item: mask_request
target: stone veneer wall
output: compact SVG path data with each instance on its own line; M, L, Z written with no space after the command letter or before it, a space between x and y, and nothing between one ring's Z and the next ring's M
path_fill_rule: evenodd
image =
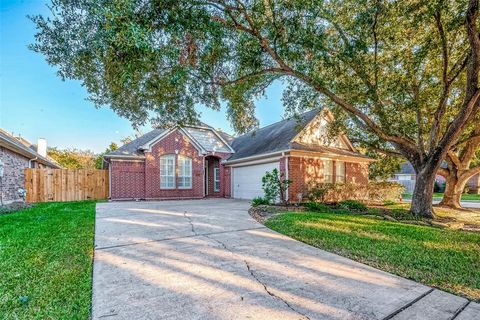
M0 190L4 204L5 204L17 201L22 201L23 199L19 196L18 189L24 188L24 169L28 167L29 163L29 159L10 150L0 146L0 159L2 160L4 167L4 174L2 178L1 186L1 190Z

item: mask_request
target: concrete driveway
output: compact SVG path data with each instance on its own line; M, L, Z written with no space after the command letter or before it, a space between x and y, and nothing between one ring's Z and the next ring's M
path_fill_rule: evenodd
M97 205L93 283L93 319L281 319L453 319L478 319L480 306L467 300L375 269L342 257L315 248L281 235L266 228L252 219L247 212L248 202L222 199L183 201L101 203Z

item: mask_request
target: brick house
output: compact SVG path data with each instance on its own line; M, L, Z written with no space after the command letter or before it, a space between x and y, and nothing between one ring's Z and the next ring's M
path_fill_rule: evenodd
M60 166L47 156L46 140L40 138L36 147L25 139L20 137L16 137L1 128L0 130L0 201L2 205L18 201L22 201L23 199L19 190L24 188L24 169L29 168L60 168Z
M263 195L261 179L266 172L276 168L288 179L292 180L287 197L292 201L296 201L302 197L310 184L314 182L353 183L364 185L368 183L368 164L373 160L357 152L344 134L332 139L327 138L327 123L333 120L331 113L325 109L322 111L314 110L304 113L300 117L287 119L237 137L233 137L202 123L196 126L189 126L165 130L156 129L104 156L110 173L111 199L189 199L209 197L221 197L247 199Z

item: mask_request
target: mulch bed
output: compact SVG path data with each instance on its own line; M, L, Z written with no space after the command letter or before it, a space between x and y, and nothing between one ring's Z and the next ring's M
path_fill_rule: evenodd
M287 211L291 212L293 211L298 212L307 211L303 206L297 206L289 205L291 206L271 205L260 205L249 208L248 212L255 220L262 224L269 218L273 216Z

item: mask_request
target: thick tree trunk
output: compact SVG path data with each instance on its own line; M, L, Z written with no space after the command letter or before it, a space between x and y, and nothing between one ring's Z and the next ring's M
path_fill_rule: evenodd
M411 206L411 211L413 214L427 218L434 218L434 213L432 203L433 191L435 179L435 174L436 170L432 170L431 168L424 168L421 170L417 170L416 181L415 187L413 192Z
M450 169L446 178L446 186L443 198L439 205L455 208L461 208L461 197L465 188L466 184L471 177L474 176L479 169L475 170L472 169L468 170L454 170Z
M444 194L442 201L441 200L440 205L449 207L454 208L461 208L460 201L462 192L466 182L465 182L459 186L459 181L457 177L453 173L446 177L446 182Z

